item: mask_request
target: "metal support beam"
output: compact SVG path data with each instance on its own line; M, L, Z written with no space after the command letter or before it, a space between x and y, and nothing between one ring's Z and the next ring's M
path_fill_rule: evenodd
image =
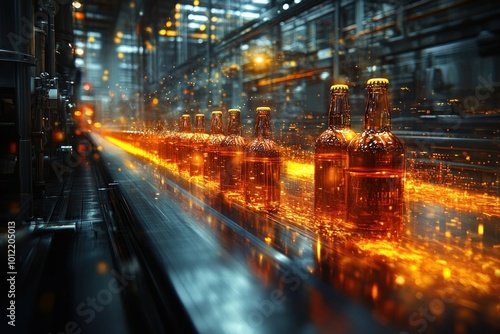
M340 66L339 54L340 50L339 46L340 40L341 29L340 24L341 0L336 0L335 5L335 9L333 13L334 17L334 52L332 58L332 65L333 69L332 71L333 81L335 82L339 80L340 72L339 68Z

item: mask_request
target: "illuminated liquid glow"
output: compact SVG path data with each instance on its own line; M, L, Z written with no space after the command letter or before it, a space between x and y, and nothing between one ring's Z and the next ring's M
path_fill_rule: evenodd
M245 200L247 204L259 210L274 212L278 211L280 206L280 194L281 190L280 179L280 157L263 158L259 157L248 157L247 155L245 165Z
M220 185L220 164L219 155L220 147L222 143L226 137L223 132L222 111L212 111L211 128L211 132L208 138L206 147L205 147L203 156L204 160L204 168L203 175L204 179L215 183Z
M178 139L175 143L175 153L177 166L179 172L189 172L190 164L190 151L191 153L190 145L190 141L193 135L192 130L191 124L190 115L186 114L182 114L180 121L180 134L178 135Z
M404 144L393 134L387 131L381 132L365 131L353 139L349 147L346 180L347 191L346 196L346 228L359 235L376 239L383 239L393 241L399 241L402 235L404 212L404 189L405 167Z
M171 133L173 132L166 134L164 141L166 142L164 143L165 149L165 162L170 163L176 163L176 157L175 153L176 153L175 149L175 145L177 138L177 133Z
M333 222L337 222L344 217L345 209L345 171L347 156L347 147L350 141L355 135L354 131L350 128L351 122L351 116L348 95L348 86L343 84L337 84L330 87L331 96L330 105L328 113L328 128L319 135L315 141L314 170L314 209L316 218L321 225L331 226Z
M219 152L220 164L220 190L225 192L232 191L241 193L243 189L244 161L244 152L241 150L231 150L223 149Z
M339 218L343 218L342 215L345 209L345 199L344 176L346 161L346 154L345 153L330 153L316 154L314 159L315 169L314 173L315 195L315 213L320 219Z
M190 140L193 134L191 133L184 133L180 136L177 147L177 154L178 170L181 172L189 172L190 168L191 158L191 153Z
M280 177L281 159L279 147L276 142L271 139L271 124L270 117L271 109L267 107L258 107L256 110L257 113L255 127L255 139L249 143L245 149L245 198L246 204L258 210L266 211L275 213L279 210L281 190Z
M164 133L159 136L158 137L158 158L161 159L166 160L167 142L168 133Z
M190 176L201 176L203 175L204 165L204 143L202 142L200 143L193 143L190 148L191 148L190 157Z
M345 212L345 170L347 158L347 146L355 134L350 128L338 129L329 128L322 133L317 139L315 143L314 168L314 206L316 217L320 220L327 220L332 221L336 219L343 219Z
M368 236L385 239L396 240L400 239L403 226L403 210L404 172L396 170L387 170L381 171L377 169L371 170L362 170L350 169L347 175L347 181L349 185L347 193L347 222L353 222L353 230Z
M205 132L205 118L203 114L197 114L195 117L195 132L191 138L189 142L189 147L190 151L189 156L189 172L190 176L202 176L204 169L204 151L208 140L208 136Z
M209 143L205 149L204 154L204 172L203 174L206 179L219 183L220 183L220 154L219 156L220 151L220 142L225 138L222 135L220 140L217 140L219 144Z

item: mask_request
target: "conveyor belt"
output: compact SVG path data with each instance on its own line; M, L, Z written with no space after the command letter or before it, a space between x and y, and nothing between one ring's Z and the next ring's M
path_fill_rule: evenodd
M498 199L489 195L463 192L438 186L408 182L404 236L400 245L369 240L353 241L345 234L330 234L331 228L319 229L315 220L309 218L311 183L307 176L297 178L291 174L283 174L282 208L278 214L269 215L256 212L236 198L222 196L209 185L179 174L173 166L162 165L154 155L110 139L139 157L127 153L99 135L92 136L102 150L103 163L135 218L130 227L142 248L144 262L153 264L152 277L158 277L157 283L167 282L174 294L169 297L178 300L182 312L200 333L317 333L410 333L414 332L441 333L458 330L464 333L494 333L500 330L500 289L496 282L500 276L499 242L500 214Z
M133 228L135 235L141 239L145 254L149 254L160 276L164 274L170 282L197 331L201 333L387 333L395 331L376 320L368 311L332 289L324 282L309 273L314 265L314 256L311 246L316 242L311 236L275 223L267 217L244 210L237 223L209 206L173 182L163 178L163 189L157 186L155 178L160 176L161 170L151 172L148 166L136 158L125 153L95 134L94 139L102 149L101 156L111 176L138 220ZM267 243L262 233L278 240L279 247L275 248ZM283 247L288 247L285 255Z

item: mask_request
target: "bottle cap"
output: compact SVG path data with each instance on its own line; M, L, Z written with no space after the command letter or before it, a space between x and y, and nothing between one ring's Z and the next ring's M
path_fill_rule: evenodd
M389 80L385 78L371 78L373 79L369 79L367 82L368 85L375 84L389 84Z
M271 108L267 107L258 107L256 110L256 112L262 111L265 112L270 112L271 110Z
M343 84L336 84L331 86L330 90L347 90L350 88L347 85Z
M190 115L188 114L184 114L180 117L185 118L190 118Z
M228 112L231 113L239 113L240 111L240 109L229 109Z
M204 117L204 114L199 113L194 116L196 117Z
M212 111L212 115L217 114L222 114L222 111Z

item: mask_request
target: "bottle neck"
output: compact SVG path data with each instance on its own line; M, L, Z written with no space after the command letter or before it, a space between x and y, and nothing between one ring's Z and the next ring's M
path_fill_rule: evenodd
M205 121L204 116L200 115L197 115L195 121L195 133L204 133L205 131Z
M192 130L191 121L189 116L187 117L185 116L181 118L181 122L180 131L183 132L191 132Z
M211 122L211 134L223 134L223 128L222 115L220 114L216 114L218 115L213 115Z
M383 84L373 84L368 87L367 100L366 98L364 130L390 131L391 125L389 106L387 92L387 86Z
M241 133L240 120L240 113L231 113L229 114L228 123L228 135L240 135Z
M271 138L271 130L270 115L270 111L266 110L262 111L259 111L257 115L256 123L255 128L255 137L261 137L265 139L267 139Z
M336 129L350 128L351 124L350 111L350 106L348 100L348 92L343 90L333 91L332 94L329 111L328 118L328 124L329 128Z

